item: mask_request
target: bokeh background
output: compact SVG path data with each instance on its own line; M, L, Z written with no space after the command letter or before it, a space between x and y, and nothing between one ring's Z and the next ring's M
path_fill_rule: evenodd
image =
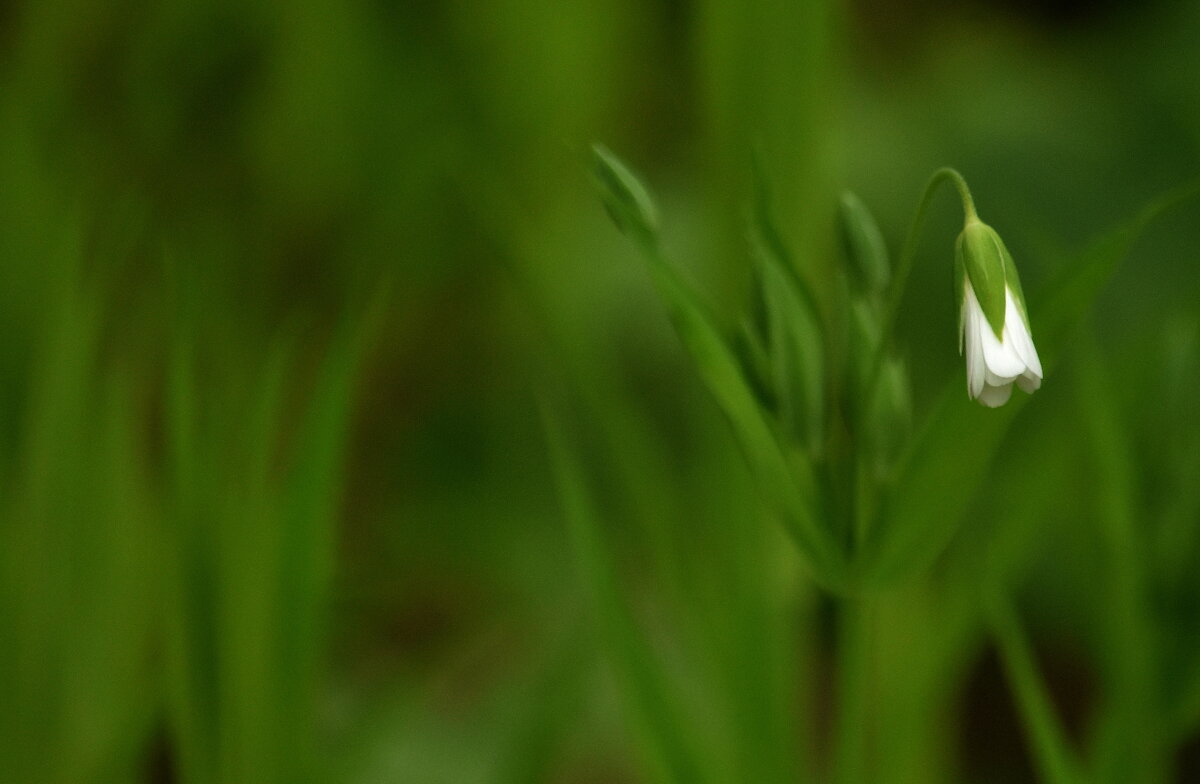
M749 296L745 220L755 150L776 190L779 223L816 290L835 290L841 264L832 223L839 192L850 187L871 207L895 253L931 170L954 164L1019 261L1036 333L1039 288L1088 244L1163 192L1200 175L1200 4L1064 0L723 0L118 2L0 3L0 782L476 782L825 781L835 700L834 603L814 585L781 528L763 512L726 422L691 369L636 254L605 217L587 171L590 143L602 140L640 172L660 203L666 246L721 317L735 323ZM1011 590L1064 731L1095 781L1198 781L1200 770L1200 253L1200 204L1188 204L1150 226L1114 276L1043 388L1017 418L953 541L928 573L880 597L870 668L869 782L1022 782L1041 776L976 594L981 562ZM949 279L958 208L946 197L936 205L898 325L918 422L944 384L961 379ZM600 524L606 563L581 562L552 473L540 405L564 415Z

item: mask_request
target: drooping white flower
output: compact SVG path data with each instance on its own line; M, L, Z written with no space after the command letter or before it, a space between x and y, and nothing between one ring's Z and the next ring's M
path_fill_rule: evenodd
M968 396L989 407L998 407L1009 401L1014 383L1029 394L1040 387L1043 376L1042 365L1032 338L1019 279L1011 256L995 231L972 215L960 235L956 247L956 288L960 301L960 354L965 352Z

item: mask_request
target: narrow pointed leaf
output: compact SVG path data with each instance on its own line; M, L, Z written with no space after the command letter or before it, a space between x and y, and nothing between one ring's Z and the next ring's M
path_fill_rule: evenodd
M630 236L644 246L651 246L657 243L657 210L646 188L625 164L603 145L595 144L593 148L593 174L604 205L610 217L621 231Z
M730 422L754 475L770 505L781 516L819 579L828 582L838 582L842 569L840 556L827 530L818 518L816 503L816 484L811 465L802 455L794 454L790 460L759 405L735 357L711 318L673 268L655 254L650 257L651 272L678 335L692 359L701 378Z
M755 159L755 196L750 224L751 245L766 307L774 383L780 417L785 433L805 444L812 455L817 456L823 449L825 437L825 418L826 358L823 327L815 298L795 266L795 261L773 219L771 196L761 161Z
M1068 743L1066 735L1036 664L1033 653L1015 612L1006 597L995 597L991 604L991 624L1017 708L1021 717L1041 781L1047 784L1076 784L1082 781L1078 761Z
M817 579L829 584L840 583L844 571L842 557L828 530L819 520L817 487L811 464L805 456L795 451L786 451L760 405L737 357L709 312L673 267L666 262L652 235L644 236L635 231L635 239L647 239L639 243L655 286L677 333L700 377L730 422L752 472L772 510L781 516ZM620 182L620 191L638 191L627 180L633 176L612 156L597 150L598 165L613 172L600 183Z
M546 404L542 411L551 465L565 515L572 553L599 627L600 640L608 651L621 682L640 742L652 765L669 781L707 781L700 748L695 744L673 692L636 629L636 625L621 595L615 564L577 454L558 415Z

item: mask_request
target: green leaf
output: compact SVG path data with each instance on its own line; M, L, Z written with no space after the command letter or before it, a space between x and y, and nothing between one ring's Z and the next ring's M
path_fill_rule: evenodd
M702 380L728 419L756 480L770 508L781 517L818 580L830 585L840 584L844 578L844 557L819 516L820 499L811 463L805 455L785 450L759 403L738 359L710 313L673 267L666 262L654 241L639 243L653 281L675 329ZM610 155L605 161L619 164Z
M965 275L961 255L956 253L953 268L953 295L955 299L955 311L957 318L957 333L959 337L959 353L962 355L964 335L963 307L965 299Z
M542 415L552 469L565 514L572 554L599 626L600 640L609 653L625 692L625 698L641 744L662 778L671 781L708 781L707 766L701 764L702 752L688 726L675 694L638 633L634 620L621 596L616 568L595 503L589 491L579 457L569 440L559 415L547 404L542 404Z
M767 307L770 339L768 348L772 382L776 395L780 419L785 433L807 446L811 454L820 454L824 439L825 399L824 393L825 371L819 323L814 312L799 294L777 259L767 251L760 254L763 286Z
M1031 315L1033 335L1045 364L1048 358L1052 364L1057 354L1065 348L1071 335L1119 263L1150 224L1171 209L1200 195L1200 181L1195 181L1164 194L1143 208L1140 212L1094 243L1075 264L1070 265L1046 290Z
M1048 784L1073 784L1082 781L1079 763L1069 745L1063 727L1055 712L1044 682L1037 669L1033 653L1015 612L1006 597L993 597L990 608L991 623L1001 657L1041 779Z
M1101 734L1094 753L1105 765L1094 771L1110 781L1153 781L1161 778L1148 773L1163 770L1170 753L1160 741L1166 713L1158 695L1182 692L1183 680L1164 676L1163 637L1151 622L1160 603L1148 569L1152 552L1147 531L1153 527L1145 505L1139 502L1138 470L1134 450L1123 423L1095 337L1087 334L1077 341L1078 358L1073 366L1082 382L1077 386L1077 406L1083 420L1087 459L1095 475L1094 506L1091 520L1103 546L1103 583L1095 591L1106 609L1099 622L1106 674L1106 700L1101 724L1112 728Z
M828 583L839 583L843 572L842 556L818 516L818 494L811 463L802 455L794 453L789 457L764 415L740 366L711 317L677 273L656 253L649 256L651 274L677 333L703 381L728 419L750 466L752 473L773 510L781 515L817 578Z
M607 212L619 229L645 246L656 245L658 230L657 209L642 183L623 162L602 145L594 144L592 149L593 155L593 174Z
M774 222L771 197L761 162L755 158L755 197L750 226L751 246L767 316L768 349L771 361L773 386L781 423L785 433L803 443L815 457L822 452L825 436L826 353L823 328L814 296L796 270L795 262Z

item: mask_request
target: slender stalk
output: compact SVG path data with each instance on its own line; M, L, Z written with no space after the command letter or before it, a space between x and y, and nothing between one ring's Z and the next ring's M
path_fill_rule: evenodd
M962 203L965 224L978 219L972 195L962 175L954 168L944 167L934 172L926 186L901 252L884 312L880 333L881 337L873 362L867 389L873 391L878 383L902 300L907 281L914 263L917 247L927 216L928 208L939 186L946 181L952 183L958 191Z
M853 507L853 544L856 549L863 547L868 537L873 510L874 489L863 452L861 447L855 450L855 458L853 462L853 481L855 501Z
M860 784L870 781L867 761L871 659L871 614L869 600L862 597L847 597L842 600L837 639L837 712L835 718L833 760L831 781L835 784Z

